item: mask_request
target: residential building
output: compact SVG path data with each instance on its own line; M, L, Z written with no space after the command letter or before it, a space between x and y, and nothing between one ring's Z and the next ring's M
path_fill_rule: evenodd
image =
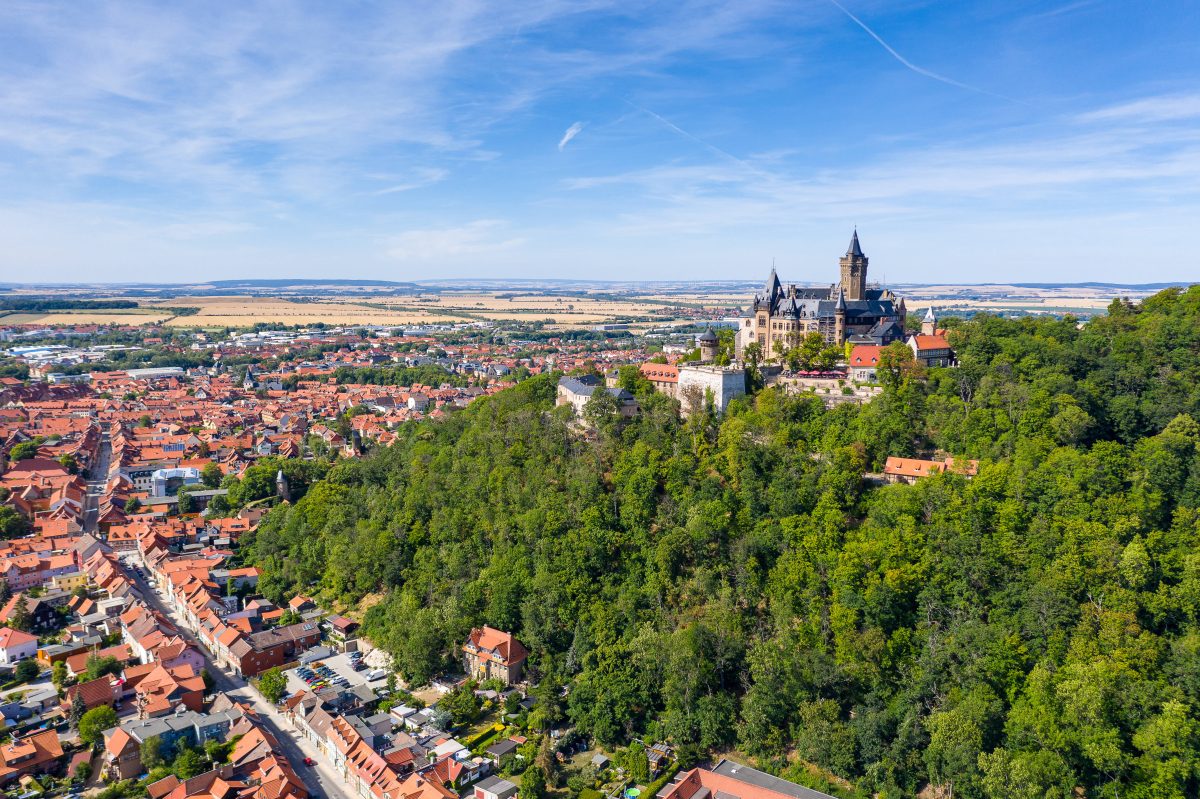
M246 677L254 676L275 666L282 666L297 659L303 651L317 644L321 639L321 633L317 622L305 622L266 630L241 637L228 647L233 666L238 673Z
M515 684L521 680L528 651L512 634L487 626L472 630L462 649L464 656L464 666L468 674L478 680L500 679L507 685Z
M673 782L660 790L656 795L656 799L709 799L713 797L735 799L833 799L829 795L782 779L745 765L723 759L712 769L694 768L677 776Z
M877 368L883 347L876 345L857 345L852 349L847 363L850 379L855 382L866 383L877 383Z
M37 657L38 641L37 637L24 632L3 626L0 630L0 665L11 666L25 659Z
M918 479L948 471L956 472L970 477L975 475L978 467L978 461L972 460L957 461L953 458L947 458L943 461L939 461L893 457L888 457L883 471L884 479L890 483L901 483L914 484Z
M55 729L37 731L23 737L14 739L0 747L0 787L26 774L34 774L54 771L62 759L64 754Z

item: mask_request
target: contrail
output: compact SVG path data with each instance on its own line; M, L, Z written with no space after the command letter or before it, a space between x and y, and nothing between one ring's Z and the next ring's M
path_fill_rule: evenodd
M632 107L654 118L676 133L708 149L722 157L761 177L772 177L768 174L763 172L744 160L688 132L660 115L625 98L625 102Z
M949 78L914 64L908 60L893 48L873 30L836 0L829 0L830 3L841 11L876 41L891 55L900 63L915 73L958 88L1012 102L1020 102L1011 98Z
M558 144L558 149L560 152L581 132L584 127L585 123L578 121L570 126L564 133Z

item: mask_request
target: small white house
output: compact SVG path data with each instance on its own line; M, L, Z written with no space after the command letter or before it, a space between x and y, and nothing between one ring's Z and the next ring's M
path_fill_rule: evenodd
M38 649L38 640L35 636L4 626L0 631L0 665L11 666L22 660L35 657Z

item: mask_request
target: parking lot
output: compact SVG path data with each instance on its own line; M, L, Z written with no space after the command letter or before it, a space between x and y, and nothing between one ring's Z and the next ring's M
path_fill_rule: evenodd
M312 672L314 677L332 687L351 687L365 683L371 689L384 687L386 683L386 674L374 680L368 680L367 676L374 670L369 666L360 671L354 671L348 654L338 654L325 659L286 671L287 685L289 695L301 691L311 691L317 686L305 680L300 672L306 669ZM345 680L346 686L334 684L338 678ZM325 666L326 672L320 672L320 666Z

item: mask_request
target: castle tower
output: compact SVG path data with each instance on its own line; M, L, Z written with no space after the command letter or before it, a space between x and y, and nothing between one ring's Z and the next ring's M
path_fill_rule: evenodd
M699 338L701 361L710 363L714 361L717 355L718 343L718 338L709 327Z
M277 471L276 482L276 493L279 498L284 501L290 500L290 488L286 477L281 469Z
M922 335L932 336L937 334L937 319L933 307L930 305L922 321L921 330Z
M868 263L868 259L863 252L855 229L846 254L839 260L841 276L840 285L845 294L847 299L852 301L865 299Z
M846 305L845 300L845 293L843 288L839 287L837 299L834 310L835 322L835 334L836 344L840 345L844 344L846 339L845 330Z

